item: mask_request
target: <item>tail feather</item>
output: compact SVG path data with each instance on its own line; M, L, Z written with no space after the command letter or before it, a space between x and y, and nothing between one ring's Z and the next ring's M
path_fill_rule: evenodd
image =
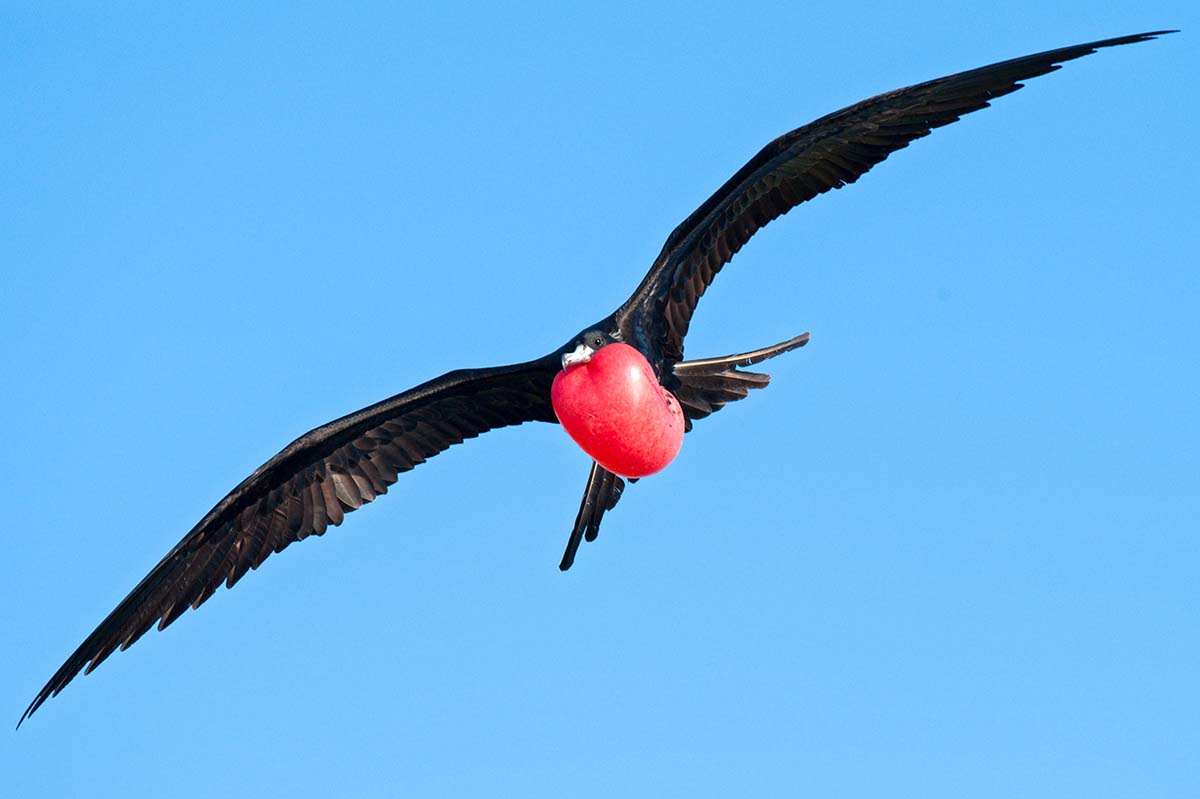
M786 341L750 352L720 357L679 362L674 367L675 375L681 377L687 374L715 374L734 367L753 365L806 345L809 341L811 335L807 332Z
M786 341L754 351L721 357L678 362L672 371L679 384L672 390L681 405L689 431L693 420L707 417L729 403L745 398L751 389L762 389L770 383L770 376L764 373L738 371L738 367L753 365L803 346L809 342L809 334L805 333Z
M676 386L672 389L681 404L685 417L686 429L690 430L694 419L704 418L729 403L745 398L751 389L763 388L771 382L768 374L738 371L738 368L758 363L807 344L809 337L806 333L779 344L747 353L679 363L673 368ZM581 542L595 540L605 512L613 509L623 493L625 480L593 462L580 507L559 567L563 571L571 568Z

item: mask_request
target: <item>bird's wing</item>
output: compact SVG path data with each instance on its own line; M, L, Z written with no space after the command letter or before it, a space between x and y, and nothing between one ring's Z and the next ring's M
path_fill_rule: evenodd
M614 315L624 333L637 337L654 362L682 360L683 342L698 301L719 271L759 229L797 205L828 190L850 184L891 153L970 112L987 107L990 100L1020 89L1021 81L1057 70L1058 64L1093 53L1100 48L1145 41L1173 31L1157 31L1087 43L1013 59L882 94L826 116L786 134L768 144L671 233L657 259L633 295Z
M85 667L88 674L115 650L128 648L156 622L162 630L190 607L195 608L208 599L222 582L231 587L248 571L292 543L341 523L345 515L384 493L399 475L459 442L492 429L533 421L556 422L550 399L550 385L559 368L557 355L518 365L453 372L308 432L296 440L234 488L189 532L83 642L40 691L22 716L22 721L63 688Z

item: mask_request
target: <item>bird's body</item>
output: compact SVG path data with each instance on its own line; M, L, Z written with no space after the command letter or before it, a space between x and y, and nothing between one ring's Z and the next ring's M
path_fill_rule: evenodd
M685 427L768 383L769 377L741 369L807 344L807 334L750 353L684 361L684 342L696 305L717 274L756 231L790 209L826 191L851 183L894 151L1022 86L1021 81L1058 69L1057 65L1107 47L1146 41L1166 30L1089 43L1014 59L879 95L789 132L767 145L671 233L659 255L631 297L609 316L568 338L561 348L536 359L514 365L454 371L317 428L297 439L234 488L168 553L64 663L26 709L22 721L82 671L90 671L117 649L125 649L155 624L162 628L209 598L221 583L231 586L275 551L342 522L346 514L384 494L398 476L452 445L492 429L534 421L557 423L551 390L567 356L619 342L644 358L655 380L678 404ZM621 476L594 462L560 568L570 567L580 541L595 539L604 513L615 506L625 486Z
M685 431L685 420L678 399L663 386L642 354L624 342L614 342L596 349L583 343L572 353L563 356L563 370L556 375L550 392L556 416L566 432L594 461L615 474L629 478L639 478L659 472L671 462L680 449ZM595 333L592 340L601 341L602 337Z

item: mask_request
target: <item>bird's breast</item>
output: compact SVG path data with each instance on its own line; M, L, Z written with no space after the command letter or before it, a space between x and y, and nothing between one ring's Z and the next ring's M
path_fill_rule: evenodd
M659 384L648 361L634 347L618 342L600 348L587 363L569 366L555 377L552 385L551 400L558 419L571 438L600 465L621 476L635 478L659 472L672 461L681 447L684 431L684 417L677 399Z

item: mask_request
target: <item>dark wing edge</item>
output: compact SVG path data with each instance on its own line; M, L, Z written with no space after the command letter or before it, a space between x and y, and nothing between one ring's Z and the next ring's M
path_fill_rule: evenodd
M698 302L719 271L759 229L798 205L827 191L848 185L897 150L968 113L987 107L990 100L1022 88L1021 81L1057 70L1059 64L1094 53L1097 49L1146 41L1177 31L1162 30L1101 40L1012 59L881 94L821 118L771 141L672 232L638 289L614 315L622 330L640 337L642 344L668 362L683 358L683 341Z
M58 694L82 669L87 675L117 649L127 649L157 621L160 631L186 611L204 603L223 581L230 588L250 569L256 569L269 555L313 534L322 535L330 524L340 525L345 515L380 496L403 473L457 443L492 429L533 421L556 422L549 398L551 381L559 368L557 355L517 365L452 372L306 433L264 464L229 493L173 548L70 656L30 703L17 727L48 699Z

